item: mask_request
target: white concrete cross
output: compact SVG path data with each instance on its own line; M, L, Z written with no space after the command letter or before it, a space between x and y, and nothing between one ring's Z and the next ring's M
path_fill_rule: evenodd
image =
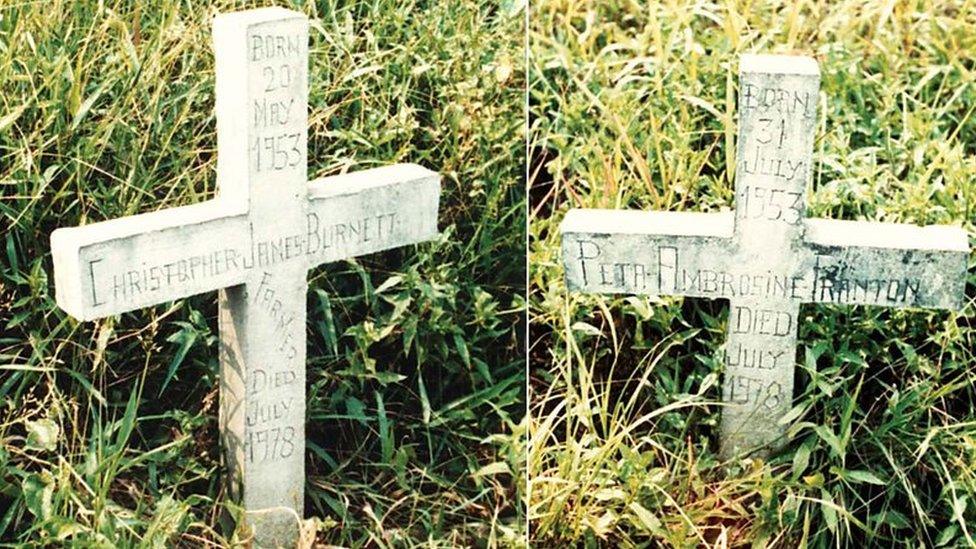
M961 309L969 249L967 235L961 228L805 218L806 188L812 177L812 156L820 76L816 60L803 56L743 55L740 65L735 211L722 213L653 212L585 209L570 210L562 224L562 251L567 285L571 291L722 298L730 301L728 337L724 347L723 405L720 438L721 456L730 457L781 442L786 426L777 423L792 406L798 313L801 302Z
M435 173L416 165L400 164L307 182L308 20L303 14L276 7L219 15L213 26L216 62L217 176L218 198L205 203L55 231L51 239L55 271L57 304L79 320L91 320L218 289L221 375L220 428L233 494L242 502L259 546L293 545L304 503L306 308L307 271L320 264L435 238L441 178Z

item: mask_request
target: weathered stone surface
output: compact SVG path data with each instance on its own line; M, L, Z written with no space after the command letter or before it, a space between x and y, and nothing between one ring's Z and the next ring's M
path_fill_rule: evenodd
M426 240L437 234L436 220L439 198L439 174L414 164L399 164L313 180L308 186L308 205L299 232L282 230L265 239L255 238L248 215L222 197L209 202L122 218L79 227L57 229L52 235L52 252L54 256L56 297L59 306L79 320L92 320L242 283L249 271L288 262L305 261L307 268L339 259L362 255Z
M266 8L218 16L214 22L218 151L218 198L206 203L55 231L52 237L57 303L76 318L89 320L219 289L220 364L220 426L232 493L243 503L258 547L294 546L303 512L307 270L320 264L435 238L440 187L437 173L407 163L307 181L307 109L308 23L304 14L278 8Z
M308 209L307 190L307 64L308 22L302 14L275 9L220 15L214 21L219 198L248 209L247 233L250 237L256 261L245 277L245 285L222 289L219 294L220 426L232 493L243 503L259 546L293 545L304 509L304 456L306 313L306 266L301 238Z
M799 304L804 303L866 304L893 307L959 308L963 305L965 276L969 247L965 232L958 227L897 224L805 218L806 187L810 179L819 79L816 63L810 58L746 55L740 63L739 132L736 175L736 208L734 213L692 213L597 210L570 210L561 226L563 262L570 291L685 296L728 299L730 306L727 342L724 347L725 372L720 452L727 457L779 441L785 427L777 422L791 408Z
M307 254L310 268L315 265L370 253L432 239L437 235L437 217L440 187L438 174L415 164L399 164L320 179L312 182L309 189L310 198L307 215L303 227L308 239Z
M59 306L80 320L91 320L244 282L243 251L249 249L246 239L247 216L233 214L229 205L217 200L205 203L97 223L81 227L56 229L52 234L51 241L55 272L56 299Z
M732 213L645 212L622 210L575 209L569 211L561 225L562 241L562 254L567 284L570 290L592 293L625 293L659 295L673 294L707 297L712 294L686 284L673 269L678 269L679 250L683 269L703 270L720 266L727 269L730 260L729 249L733 232L734 221Z

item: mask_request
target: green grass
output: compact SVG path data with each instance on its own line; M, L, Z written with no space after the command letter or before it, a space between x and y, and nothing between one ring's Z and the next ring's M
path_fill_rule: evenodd
M418 162L444 175L439 241L322 267L310 273L306 508L309 541L350 546L490 546L524 544L524 368L524 8L517 2L377 0L294 4L311 16L309 174L310 178L397 162ZM213 14L258 5L250 2L10 2L0 6L0 435L0 544L39 546L192 546L240 544L248 534L222 517L240 515L221 485L222 465L217 436L218 376L214 293L89 323L76 322L55 306L49 237L52 230L212 199L215 167L214 85L210 25ZM164 388L171 367L176 375Z
M815 167L808 216L896 222L961 224L972 236L976 230L976 32L976 2L745 1L636 3L550 0L534 3L530 25L530 439L528 452L530 541L533 545L846 547L851 546L976 546L976 263L970 260L966 307L961 313L846 306L803 306L794 422L787 446L767 459L722 463L716 455L721 368L715 357L725 337L727 307L723 301L567 294L560 267L558 224L570 206L712 212L732 207L737 60L743 52L800 53L817 56L822 72L821 108L814 153Z

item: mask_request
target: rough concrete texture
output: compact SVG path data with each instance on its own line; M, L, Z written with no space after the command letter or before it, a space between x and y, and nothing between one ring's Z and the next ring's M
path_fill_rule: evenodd
M967 235L961 228L805 218L806 189L810 179L820 73L813 58L746 54L740 62L739 129L734 213L697 213L571 210L562 224L562 253L568 289L579 292L672 295L727 299L730 303L728 337L724 348L723 413L720 439L722 456L731 457L779 443L787 426L778 421L791 408L799 304L804 303L862 304L895 307L962 308L968 251Z
M440 182L438 174L407 163L307 182L307 113L308 21L303 14L278 8L266 8L218 16L214 21L219 198L207 203L56 231L52 236L57 303L77 319L89 320L219 289L221 387L220 422L232 493L243 503L258 547L295 546L303 510L307 271L319 264L435 238Z

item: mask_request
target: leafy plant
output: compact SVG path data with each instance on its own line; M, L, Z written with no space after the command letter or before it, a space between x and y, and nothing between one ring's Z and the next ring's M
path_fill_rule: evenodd
M823 82L808 216L918 223L956 223L974 234L976 93L971 85L976 10L967 2L864 3L842 2L538 2L530 20L530 422L529 426L530 544L542 546L663 546L696 547L969 546L975 543L976 390L973 385L975 258L970 261L966 308L961 313L811 305L801 309L799 370L788 445L767 461L723 462L716 456L721 365L715 358L726 336L727 305L709 300L569 294L560 265L558 225L569 207L716 212L733 206L737 58L743 52L804 53L819 59Z
M523 4L467 1L444 3L386 0L284 4L310 16L309 176L317 177L397 162L417 162L443 174L439 241L325 266L310 273L308 336L306 542L354 546L519 544L524 528L517 448L524 433L524 313L524 139ZM52 230L212 199L215 189L214 77L210 30L214 14L264 5L253 1L173 2L86 1L61 3L4 3L0 10L0 401L0 542L34 545L134 546L233 545L245 542L249 532L239 528L241 512L223 489L217 423L216 297L211 294L81 324L60 311L53 298L49 238Z

